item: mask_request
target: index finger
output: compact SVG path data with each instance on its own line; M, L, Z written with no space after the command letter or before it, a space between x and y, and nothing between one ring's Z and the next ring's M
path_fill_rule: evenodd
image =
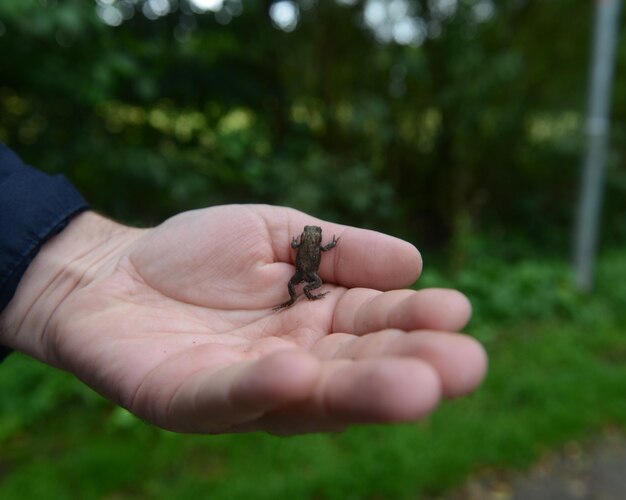
M415 246L408 242L380 232L352 227L325 221L293 209L278 207L267 207L270 212L265 216L274 252L280 262L294 262L295 254L290 245L293 237L298 237L302 232L305 225L316 225L322 228L322 245L329 243L335 235L339 241L334 248L322 254L319 275L323 280L350 288L357 287L374 288L380 290L388 290L407 287L414 283L420 275L422 267L421 255Z

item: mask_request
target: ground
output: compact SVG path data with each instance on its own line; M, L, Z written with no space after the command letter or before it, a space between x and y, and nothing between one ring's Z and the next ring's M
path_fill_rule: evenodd
M600 437L583 442L570 442L558 451L548 453L537 462L531 469L524 473L492 470L482 470L460 487L439 499L444 500L621 500L626 498L626 433L613 427L604 431Z

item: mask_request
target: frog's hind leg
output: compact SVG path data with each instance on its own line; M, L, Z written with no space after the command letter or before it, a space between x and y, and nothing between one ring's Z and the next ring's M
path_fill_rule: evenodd
M307 273L304 279L307 283L303 288L303 291L309 300L316 300L320 299L330 292L327 292L316 294L312 294L311 291L318 288L322 286L323 283L320 277L314 272L309 272L311 273Z
M295 286L305 280L301 272L296 272L293 277L289 280L288 285L288 290L290 297L290 299L283 303L273 308L273 310L277 311L291 305L296 301L297 295L295 288Z

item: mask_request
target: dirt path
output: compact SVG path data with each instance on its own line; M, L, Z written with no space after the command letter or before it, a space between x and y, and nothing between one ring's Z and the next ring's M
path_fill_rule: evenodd
M598 439L583 443L571 442L560 450L546 455L538 463L525 473L487 471L480 473L459 488L440 498L445 500L626 500L626 432L610 428Z

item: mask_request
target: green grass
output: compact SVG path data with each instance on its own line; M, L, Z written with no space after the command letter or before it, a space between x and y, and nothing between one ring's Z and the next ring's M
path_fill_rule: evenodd
M527 262L514 265L487 262L452 279L432 275L424 277L427 285L456 284L472 297L477 316L468 330L483 341L490 355L490 372L483 387L471 397L445 403L426 421L415 424L353 428L344 433L280 438L259 434L224 436L181 436L157 430L105 402L67 376L19 356L12 356L0 370L0 498L165 498L260 499L289 498L334 499L419 498L421 494L441 492L458 483L481 466L528 467L545 449L598 432L604 425L626 426L626 254L622 252L605 257L599 270L597 292L590 296L579 295L570 288L566 265L558 263Z

